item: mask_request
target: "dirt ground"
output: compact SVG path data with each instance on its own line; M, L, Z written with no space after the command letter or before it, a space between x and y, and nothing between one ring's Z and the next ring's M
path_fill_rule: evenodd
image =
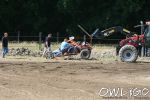
M30 60L28 61L21 60L15 61L9 60L4 60L0 59L0 100L112 100L124 100L128 100L132 99L136 100L150 100L150 92L145 96L139 96L143 99L130 97L125 95L125 99L117 98L107 98L100 96L100 91L102 88L117 89L124 89L125 92L133 88L134 89L138 88L139 90L146 89L150 90L150 62L125 63L122 63L118 61L108 62L110 63L104 63L100 61L63 61L59 60L45 61L40 61L38 62Z

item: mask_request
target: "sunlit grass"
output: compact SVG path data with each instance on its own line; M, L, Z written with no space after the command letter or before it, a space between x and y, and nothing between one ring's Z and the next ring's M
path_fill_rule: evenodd
M38 42L22 42L18 43L14 42L10 42L9 45L10 50L12 48L27 48L31 50L39 50L43 48L44 48L44 43L39 44ZM94 50L108 50L113 49L117 46L116 45L108 44L93 44L92 47ZM54 42L52 44L52 50L56 50L56 49L60 48L60 44L62 43L58 43ZM3 44L0 42L0 47L3 47L1 45Z
M92 57L93 58L97 59L98 61L107 62L117 61L120 59L114 54L115 52L116 45L112 44L114 45L110 44L93 44L92 47L93 48L92 51L93 54ZM30 50L35 51L39 51L43 50L44 46L43 42L41 45L37 42L23 42L19 43L13 42L9 42L9 49L16 48L14 49L19 48L28 48ZM31 61L29 60L34 61L47 61L47 60L41 57L37 57L25 56L6 56L6 59L0 59L6 61L8 60L13 61ZM53 42L52 45L52 50L55 50L59 48L61 43L59 43ZM104 56L103 57L99 56L99 55L104 53L104 55L106 51L109 55L110 52L110 55ZM142 58L144 57L138 59L142 61L147 61L147 58ZM0 51L2 48L2 44L0 41Z
M92 55L91 57L101 61L114 61L118 58L116 56L112 56L112 54L109 55L111 56L103 56L105 57L98 56L101 54L105 52L115 52L115 49L116 45L106 44L108 45L104 44L93 44L92 47L93 48L92 51ZM9 42L9 49L16 48L14 49L21 48L28 48L29 50L36 51L42 51L44 47L44 43L40 44L37 42L22 42L18 43L14 42ZM24 56L22 57L18 56L14 57L9 56L7 60L10 59L18 60L17 59L23 60L32 59L32 57ZM51 48L52 46L52 51L56 50L60 48L60 44L62 43L59 43L53 42ZM40 57L38 58L33 57L33 58L37 60L42 59L44 59ZM2 48L1 44L0 42L0 45ZM40 60L42 61L44 60Z

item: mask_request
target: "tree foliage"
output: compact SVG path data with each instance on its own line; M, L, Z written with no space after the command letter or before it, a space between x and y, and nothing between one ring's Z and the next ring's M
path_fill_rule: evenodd
M25 32L31 35L32 34L38 32L51 32L53 33L60 32L62 36L66 33L75 33L79 30L76 25L80 24L84 26L89 32L91 32L98 27L102 29L114 26L119 25L132 29L134 25L138 24L140 20L146 21L150 20L149 12L150 10L150 1L146 0L1 0L0 3L0 32L8 31L9 32L14 32L18 31Z

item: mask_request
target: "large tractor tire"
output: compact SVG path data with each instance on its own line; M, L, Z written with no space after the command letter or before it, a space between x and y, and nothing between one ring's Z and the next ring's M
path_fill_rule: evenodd
M91 54L91 51L87 49L82 49L84 50L81 50L80 54L80 58L83 59L89 59Z
M130 45L126 45L122 47L119 52L119 56L121 61L124 62L135 62L137 60L138 56L138 52L136 48L134 46Z

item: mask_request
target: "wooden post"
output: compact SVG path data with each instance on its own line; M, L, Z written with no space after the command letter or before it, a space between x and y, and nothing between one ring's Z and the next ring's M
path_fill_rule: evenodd
M42 32L39 32L39 50L41 50L42 44Z
M86 41L86 35L84 35L84 39L83 39L85 43Z
M57 32L57 45L59 42L59 32Z
M18 35L17 40L19 44L20 42L20 31L18 31Z

